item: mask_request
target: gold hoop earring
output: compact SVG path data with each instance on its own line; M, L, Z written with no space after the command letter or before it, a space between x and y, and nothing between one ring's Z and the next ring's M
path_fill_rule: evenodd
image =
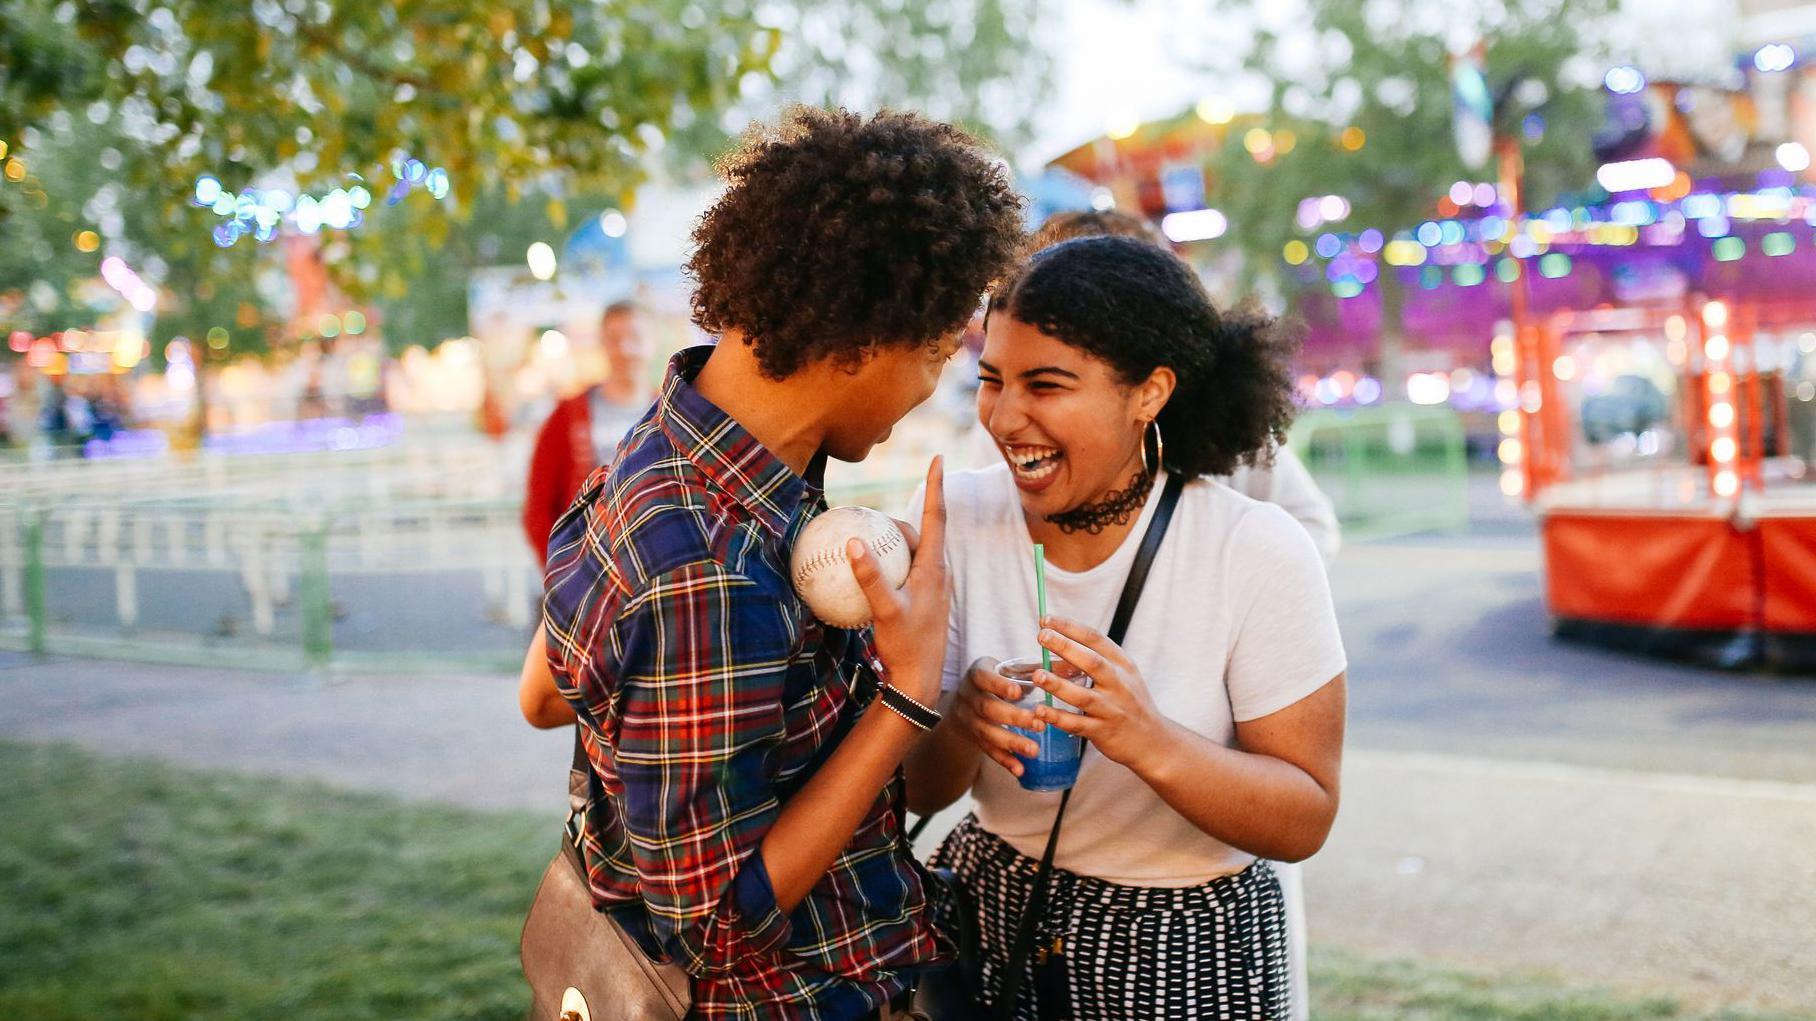
M1147 435L1147 428L1145 424L1138 443L1138 447L1142 468L1143 475L1152 475L1152 470L1148 458L1146 437Z
M1150 424L1153 428L1155 439L1156 455L1155 453L1156 470L1164 468L1164 443L1158 421L1154 420ZM1142 443L1144 469L1147 469L1146 454L1145 429Z

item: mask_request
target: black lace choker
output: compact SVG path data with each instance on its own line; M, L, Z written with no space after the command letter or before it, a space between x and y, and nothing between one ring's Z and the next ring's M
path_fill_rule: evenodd
M1155 480L1154 474L1144 470L1137 473L1127 488L1110 492L1101 501L1084 504L1063 512L1045 516L1044 520L1059 527L1062 532L1070 534L1082 531L1095 536L1111 526L1126 524L1143 506Z

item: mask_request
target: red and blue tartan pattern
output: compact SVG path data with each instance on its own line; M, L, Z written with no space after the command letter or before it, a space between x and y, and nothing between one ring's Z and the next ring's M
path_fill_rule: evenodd
M845 849L800 905L786 916L779 910L758 848L784 803L831 753L875 692L868 634L823 627L800 602L788 581L788 552L801 526L825 504L822 495L689 385L711 348L677 354L659 399L622 443L612 468L595 473L551 537L544 612L550 663L560 691L577 710L592 771L581 846L596 904L615 914L654 956L681 964L694 978L695 1017L827 1021L862 1018L910 985L918 969L941 958L928 916L921 875L902 837L900 776L882 793Z

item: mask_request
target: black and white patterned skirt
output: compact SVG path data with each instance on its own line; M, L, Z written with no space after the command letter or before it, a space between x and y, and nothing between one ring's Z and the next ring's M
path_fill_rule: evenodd
M1015 1021L1134 1021L1138 1019L1216 1019L1220 1021L1286 1021L1289 1015L1287 932L1281 889L1271 866L1259 860L1244 871L1185 889L1121 886L1055 868L1049 906L1035 945L1049 947L1058 939L1064 947L1063 989L1054 989L1052 968L1041 981L1030 961ZM987 992L1000 989L1020 915L1030 893L1039 861L1021 854L967 816L935 853L932 863L952 870L975 899L983 956L982 981Z

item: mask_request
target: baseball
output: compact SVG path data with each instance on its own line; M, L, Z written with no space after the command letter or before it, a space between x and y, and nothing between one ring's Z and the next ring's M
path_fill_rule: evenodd
M876 558L885 580L893 587L900 587L907 578L911 558L906 537L890 517L866 507L842 506L829 509L809 522L802 530L792 550L790 568L796 592L822 622L835 627L853 629L867 625L872 618L869 605L849 565L845 547L850 538L862 539Z

